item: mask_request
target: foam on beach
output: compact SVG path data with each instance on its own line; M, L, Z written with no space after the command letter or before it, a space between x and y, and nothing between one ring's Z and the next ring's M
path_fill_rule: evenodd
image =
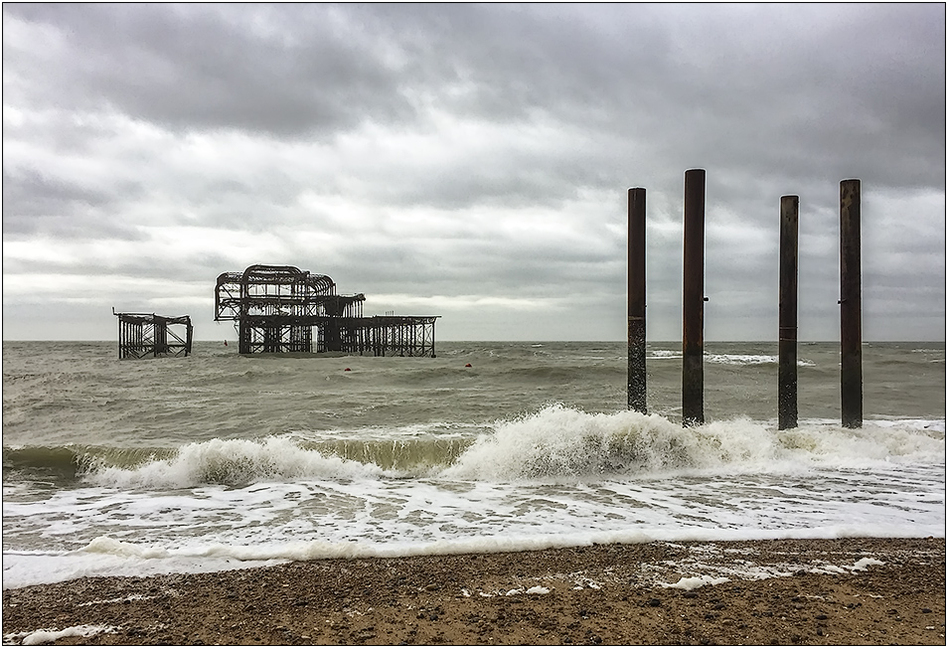
M710 408L706 425L680 426L680 344L649 344L650 416L626 410L627 350L622 342L447 343L435 358L245 357L210 343L182 361L117 363L110 344L18 343L4 346L3 588L93 576L205 572L274 564L301 559L426 556L587 547L600 544L805 538L916 537L945 535L945 354L938 343L868 346L866 415L861 429L843 429L837 417L839 348L830 344L801 344L803 414L796 429L778 431L774 414L775 345L763 343L710 344L706 357ZM664 580L732 578L697 567ZM537 584L507 584L504 592Z
M115 633L120 629L112 626L82 625L76 625L60 629L42 629L29 632L24 632L7 634L3 635L3 644L18 644L28 646L50 644L61 638L72 637L81 637L88 638L103 633Z
M631 412L595 413L554 405L522 417L498 422L465 446L440 455L445 448L416 429L386 443L428 446L419 456L441 458L424 470L384 469L373 462L335 455L301 433L253 440L214 440L190 443L163 457L141 457L131 463L90 462L78 485L41 499L4 499L4 532L51 539L52 551L4 551L4 588L95 575L209 571L295 560L346 557L383 557L511 551L653 541L945 536L945 422L872 420L858 430L824 422L803 422L799 428L778 432L772 425L743 418L686 428L662 417ZM384 445L368 440L363 450L371 455Z

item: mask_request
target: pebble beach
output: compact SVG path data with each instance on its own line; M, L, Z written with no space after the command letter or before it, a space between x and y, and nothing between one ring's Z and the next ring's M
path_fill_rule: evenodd
M385 558L315 560L220 572L139 577L98 577L3 590L3 643L120 645L565 644L945 645L945 538L901 539L838 539L616 544L522 552Z

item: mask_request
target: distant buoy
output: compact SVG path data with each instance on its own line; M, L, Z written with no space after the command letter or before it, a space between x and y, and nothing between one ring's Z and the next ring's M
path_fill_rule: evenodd
M467 368L471 368L473 366L469 363L468 363L464 366Z
M347 372L351 371L352 370L348 367L343 370Z

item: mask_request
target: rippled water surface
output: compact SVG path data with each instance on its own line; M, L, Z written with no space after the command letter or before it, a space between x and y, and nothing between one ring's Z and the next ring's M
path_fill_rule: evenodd
M143 574L173 570L209 570L294 558L477 551L655 539L945 535L945 352L943 343L867 344L864 348L864 427L853 431L839 426L839 353L833 344L801 344L798 353L800 427L785 432L776 430L776 345L759 343L707 344L705 364L705 425L685 429L679 424L681 359L677 344L650 344L647 363L649 415L626 411L626 356L624 343L439 343L437 359L336 356L242 356L218 343L198 343L191 358L120 361L113 343L8 343L3 343L4 585L8 587L91 574Z

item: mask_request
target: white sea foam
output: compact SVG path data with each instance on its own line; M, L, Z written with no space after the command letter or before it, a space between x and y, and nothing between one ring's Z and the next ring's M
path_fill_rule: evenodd
M866 571L870 566L884 565L884 561L871 557L863 557L850 566L842 566L821 562L819 558L813 559L809 562L799 561L773 561L769 563L761 563L756 560L754 555L744 557L739 561L723 561L720 548L713 546L695 546L688 557L681 559L673 567L677 573L699 573L695 576L681 577L677 582L669 583L661 580L656 584L661 587L689 590L709 585L716 585L735 580L759 580L788 576L802 572L817 574L847 574Z
M66 637L91 637L103 633L114 633L118 631L118 627L89 625L76 625L59 630L51 629L44 629L28 632L4 634L3 638L4 644L19 644L29 646L53 643L57 640Z
M777 364L779 360L777 355L749 354L715 354L705 353L704 358L705 362L719 364L743 366L744 365L762 365ZM797 359L796 364L800 367L814 367L815 363L806 359Z
M709 363L740 366L747 365L776 365L779 359L777 355L759 354L717 354L704 352L703 357L704 361ZM648 358L652 360L677 360L682 358L682 352L677 350L650 350ZM796 364L800 367L813 367L817 364L812 361L805 359L798 359Z
M326 457L318 451L303 448L287 437L268 437L261 440L236 439L232 440L215 439L183 445L171 459L156 459L134 468L119 467L93 463L87 472L87 478L96 484L120 487L189 487L202 484L220 484L237 485L267 480L309 478L351 479L378 475L382 473L378 467L335 457Z
M420 479L382 471L372 465L321 455L288 438L226 444L218 441L189 445L179 456L125 469L106 467L78 487L58 490L39 499L6 499L3 503L4 531L8 538L44 538L50 552L4 551L4 587L102 574L141 574L217 570L298 559L506 551L659 540L739 540L759 538L823 538L945 535L944 422L867 422L863 429L844 429L834 424L809 422L796 429L778 432L771 426L747 420L716 422L687 429L659 417L634 413L590 414L557 405L523 418L500 423L442 471ZM228 449L244 469L237 484L209 479L208 457L213 467ZM244 462L262 456L267 462Z
M944 431L891 422L879 427L870 421L861 429L820 426L777 431L762 423L738 419L685 428L661 417L629 411L591 414L560 406L552 406L521 419L499 423L491 435L482 436L442 475L460 479L507 480L604 475L649 475L714 470L745 472L803 470L827 465L861 467L874 463L907 460L943 460L945 451Z
M660 583L661 587L685 590L693 590L700 587L708 585L716 585L730 581L728 577L714 577L707 575L702 575L694 577L683 577L674 583Z
M130 603L136 601L145 601L154 599L158 596L151 595L133 594L115 598L107 599L93 600L86 602L78 603L77 606L82 607L105 604L120 603Z
M593 518L573 522L574 531L566 533L560 530L515 535L477 536L426 541L427 534L393 540L379 536L367 541L303 541L275 542L262 538L251 544L204 543L199 540L183 540L182 545L162 547L150 542L135 550L135 543L106 537L99 538L77 551L54 554L29 554L5 552L3 558L3 588L16 588L32 584L57 582L88 576L138 576L185 572L207 572L276 564L290 561L335 558L365 558L509 552L616 543L643 543L661 540L673 542L696 541L726 541L806 538L843 538L937 536L944 535L945 520L932 519L929 524L912 527L903 521L893 522L893 517L882 517L876 521L860 525L769 529L750 527L666 527L653 525L636 528L621 525L611 530L593 531L577 529L593 524ZM880 562L871 558L862 558L848 568L824 564L813 566L794 564L768 567L745 565L723 568L717 575L705 575L713 580L722 577L759 579L790 574L800 570L827 573L861 571ZM695 568L707 570L709 566L699 563ZM678 588L694 583L685 581ZM596 588L592 582L585 587Z
M114 466L96 459L86 465L84 477L91 484L121 488L186 488L209 484L240 485L298 480L375 480L390 476L434 476L448 479L488 481L551 480L617 476L691 475L697 472L766 473L797 472L828 466L857 468L909 461L944 461L945 451L945 421L867 421L861 429L846 429L828 422L804 422L797 428L778 431L772 425L741 418L686 428L660 416L627 411L593 414L555 404L521 418L498 422L491 428L469 425L466 429L476 440L469 445L452 428L441 434L417 430L393 437L376 450L393 460L398 445L406 445L407 467L382 470L368 450L373 441L384 439L383 431L367 435L363 442L350 444L357 459L348 459L308 447L306 437L300 433L259 439L211 440L183 445L170 458L151 458L136 466Z
M864 557L857 561L854 565L849 568L850 571L865 571L868 566L877 565L884 565L884 562L871 557Z
M944 351L935 357L883 346L867 357L871 371L893 375L868 401L872 412L892 415L883 419L866 418L862 430L842 429L835 415L839 349L833 345L801 345L805 356L829 372L811 372L809 417L796 430L776 431L770 394L775 366L769 345L722 345L721 363L709 362L719 412L748 413L753 419L721 420L683 430L679 422L627 412L620 378L626 366L624 345L545 343L543 349L510 344L450 346L435 359L246 358L218 352L183 363L115 363L110 345L77 349L5 348L4 425L4 524L3 587L97 575L209 571L319 557L392 556L533 549L617 542L869 536L945 536ZM676 412L679 377L677 344L650 351L653 412ZM730 577L698 566L671 577ZM546 406L559 398L571 406ZM506 584L505 591L533 584Z

